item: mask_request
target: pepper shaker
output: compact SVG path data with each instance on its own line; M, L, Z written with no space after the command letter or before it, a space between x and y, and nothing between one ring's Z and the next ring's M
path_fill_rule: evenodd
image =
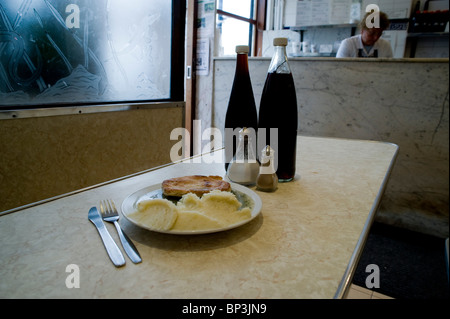
M272 192L276 190L278 185L278 177L275 170L274 165L274 150L268 145L261 151L261 162L260 171L256 181L256 188L261 191Z

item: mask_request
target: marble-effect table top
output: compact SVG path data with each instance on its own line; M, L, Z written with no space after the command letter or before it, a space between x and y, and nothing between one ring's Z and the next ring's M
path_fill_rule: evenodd
M178 163L94 187L8 214L0 217L0 298L327 298L342 297L349 283L356 260L362 248L398 151L397 145L381 142L298 136L297 173L293 182L279 184L277 192L265 193L252 189L262 198L262 212L256 219L241 227L220 233L194 236L181 236L156 233L137 227L121 217L120 224L139 250L143 260L141 264L134 264L125 256L127 264L120 268L114 267L107 255L96 229L87 218L89 207L98 206L101 199L112 198L119 207L128 194L171 177L196 174L225 176L222 163ZM79 288L69 288L73 264L78 270ZM119 240L113 225L105 224L121 249Z

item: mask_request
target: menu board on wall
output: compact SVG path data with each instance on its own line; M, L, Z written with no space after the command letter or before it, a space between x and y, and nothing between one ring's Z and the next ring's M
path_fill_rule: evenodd
M344 0L333 0L330 4L330 12L329 21L330 24L342 24L349 23L350 21L350 17L352 1Z
M293 9L294 6L296 10L285 10L285 26L310 26L319 25L342 24L349 23L352 0L293 0L287 1L286 5Z
M379 7L380 11L384 12L388 15L389 19L405 19L409 18L412 4L412 0L363 0L362 3L362 12L363 10L362 17L365 13L366 7L370 4L375 4Z
M286 0L285 4L284 27L296 27L322 25L331 25L352 23L355 21L354 12L352 15L352 9L360 6L352 0ZM392 19L405 19L409 18L412 4L412 0L361 0L361 17L366 13L366 7L370 4L375 4Z

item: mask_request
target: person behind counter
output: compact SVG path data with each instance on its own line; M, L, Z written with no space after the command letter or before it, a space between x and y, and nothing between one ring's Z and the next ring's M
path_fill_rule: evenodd
M359 24L359 28L361 29L361 33L359 34L343 40L337 52L336 57L338 58L353 57L374 57L389 58L393 57L393 54L391 46L389 42L381 38L382 32L388 28L390 23L388 17L385 13L380 11L379 14L379 28L366 26L366 20L372 13L370 12L366 14Z

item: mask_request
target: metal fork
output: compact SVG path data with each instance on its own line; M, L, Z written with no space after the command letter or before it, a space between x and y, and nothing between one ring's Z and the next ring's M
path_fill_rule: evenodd
M102 216L103 220L114 224L118 233L120 240L125 251L133 263L140 263L142 260L140 255L133 243L128 237L122 230L118 222L119 216L118 212L114 203L114 201L110 200L105 200L100 202L100 209Z

